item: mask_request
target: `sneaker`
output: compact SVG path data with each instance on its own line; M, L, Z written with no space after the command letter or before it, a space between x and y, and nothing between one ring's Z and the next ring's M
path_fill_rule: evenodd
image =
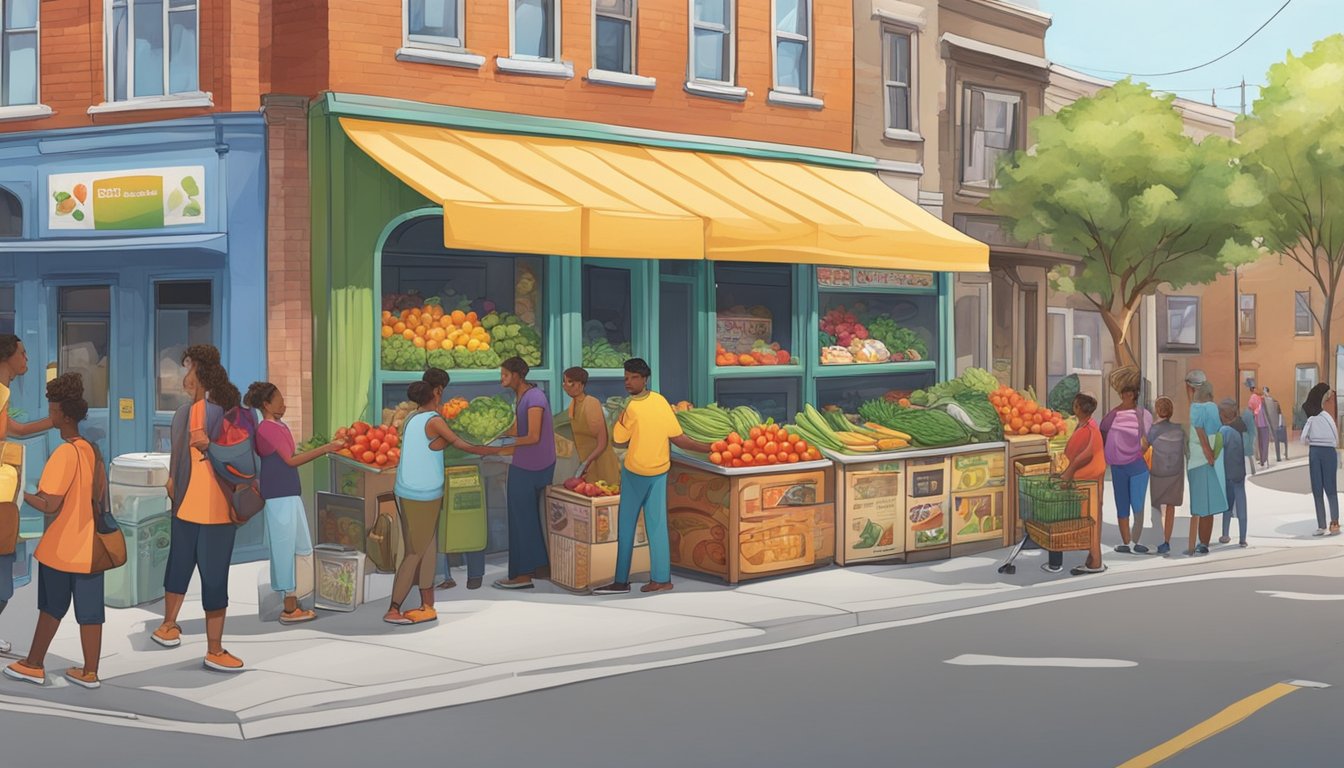
M1232 541L1229 536L1222 536L1218 539L1220 544L1228 544Z
M207 653L203 662L205 667L216 671L234 673L242 671L245 667L244 662L231 654L225 650L221 650L218 654L211 653Z
M641 593L651 593L665 591L669 591L673 589L673 584L670 582L649 582L641 588Z
M1131 546L1123 544L1115 547L1114 550L1117 553L1128 554L1132 554Z
M174 648L181 645L181 628L176 624L170 625L163 625L156 629L151 635L151 639L162 647L169 648Z
M314 611L301 608L292 613L282 612L279 618L279 623L289 625L303 623L316 619L316 615Z
M470 577L467 582L467 590L476 590L482 587L483 577Z
M1139 554L1148 554L1152 551L1147 546L1139 544L1135 544L1133 547L1133 552Z
M6 640L0 639L0 654L9 654L12 650L12 646L10 642Z
M404 614L411 624L418 624L437 621L437 611L431 606L421 606L406 612Z
M81 668L75 667L70 667L65 673L65 677L73 683L81 687L91 690L97 689L101 687L101 682L95 673L87 672Z
M1054 574L1060 574L1063 570L1062 566L1054 566L1047 562L1041 564L1041 569L1047 573Z
M1319 528L1312 536L1318 537L1322 537L1327 535L1329 531L1323 528Z
M1165 542L1157 547L1157 554L1160 556L1169 556L1171 547L1169 543Z
M530 577L517 577L513 579L500 579L493 582L492 586L498 589L511 590L517 590L532 589L535 585Z
M611 595L626 594L630 592L630 585L627 583L613 583L593 590L592 594L597 595Z
M1244 540L1243 540L1239 542L1239 547L1242 548L1247 548L1248 546L1248 542Z
M4 669L5 676L15 680L26 682L41 686L45 684L45 674L43 669L29 666L20 661L11 664Z
M1195 554L1200 555L1205 555L1209 554L1210 550L1208 546L1204 544L1197 545L1195 550Z
M383 618L383 622L395 625L408 625L412 623L407 614L397 610L390 609Z
M1072 568L1070 573L1075 576L1104 573L1108 568L1105 564L1095 568L1088 566L1085 564Z

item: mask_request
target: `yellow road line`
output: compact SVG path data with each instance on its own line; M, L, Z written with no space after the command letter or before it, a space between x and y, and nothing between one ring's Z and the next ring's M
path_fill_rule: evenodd
M1297 686L1289 683L1277 683L1231 705L1215 715L1162 744L1122 764L1117 768L1149 768L1211 737L1236 725L1280 698L1301 689Z

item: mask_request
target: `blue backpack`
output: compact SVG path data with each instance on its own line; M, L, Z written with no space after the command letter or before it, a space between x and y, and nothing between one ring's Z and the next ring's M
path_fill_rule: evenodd
M265 504L259 489L260 460L255 448L254 438L257 426L252 410L234 406L215 423L209 425L210 443L205 454L229 502L231 518L236 525L243 525L261 512Z

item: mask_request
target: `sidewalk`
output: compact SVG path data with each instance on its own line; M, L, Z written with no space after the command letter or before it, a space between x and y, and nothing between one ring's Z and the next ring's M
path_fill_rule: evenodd
M1309 563L1344 556L1344 538L1312 538L1315 525L1310 496L1250 485L1251 548L1215 547L1211 556L1162 558L1110 553L1119 538L1112 520L1105 528L1107 574L1088 577L1052 576L1039 570L1042 552L1023 553L1016 576L999 575L995 569L1008 550L928 564L827 569L732 587L677 576L675 592L607 598L576 596L545 583L529 593L457 589L439 593L439 622L422 627L393 627L382 623L384 600L371 601L352 614L324 613L313 623L289 627L257 620L257 583L268 567L261 562L233 568L226 647L248 662L244 674L226 675L202 669L204 621L197 594L190 595L182 614L183 646L168 651L150 642L148 632L160 623L161 604L109 612L104 636L103 689L91 692L71 686L59 673L80 656L76 625L67 619L51 650L46 688L0 679L0 703L11 709L110 724L233 738L250 738L358 722L507 696L594 678L813 641L830 634L866 631L895 622L930 621L969 611L1009 610L1023 605L1179 579L1228 577L1252 568ZM0 631L21 653L28 645L36 612L33 586L21 588L0 620ZM1187 521L1178 518L1172 543L1183 550ZM503 574L503 563L490 563L486 584ZM1066 567L1082 559L1082 552L1066 555Z

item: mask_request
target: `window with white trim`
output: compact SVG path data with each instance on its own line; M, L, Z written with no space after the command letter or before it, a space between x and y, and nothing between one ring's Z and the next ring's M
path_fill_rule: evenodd
M636 64L635 52L637 0L594 0L594 69L634 75Z
M774 88L779 91L802 95L811 95L812 89L811 44L811 0L774 0Z
M1311 291L1294 291L1294 322L1296 335L1309 336L1313 334L1314 322L1311 305Z
M406 38L407 47L420 48L458 50L463 49L464 6L466 0L405 0Z
M197 0L107 0L107 90L112 102L199 92L199 18Z
M1018 128L1021 97L1016 94L990 90L968 85L965 89L963 109L962 180L965 185L991 188L996 186L996 175L1000 159L1016 150L1019 134Z
M536 61L559 61L560 43L559 3L555 0L513 0L512 41L512 58Z
M39 61L38 0L0 0L0 107L38 104Z
M1159 316L1159 324L1161 331L1159 338L1160 352L1197 352L1200 347L1200 297L1167 295L1162 297L1161 312Z
M883 70L886 129L896 131L915 131L912 111L912 34L888 29L883 31Z
M691 75L693 80L733 85L735 75L734 0L692 0L691 56Z

